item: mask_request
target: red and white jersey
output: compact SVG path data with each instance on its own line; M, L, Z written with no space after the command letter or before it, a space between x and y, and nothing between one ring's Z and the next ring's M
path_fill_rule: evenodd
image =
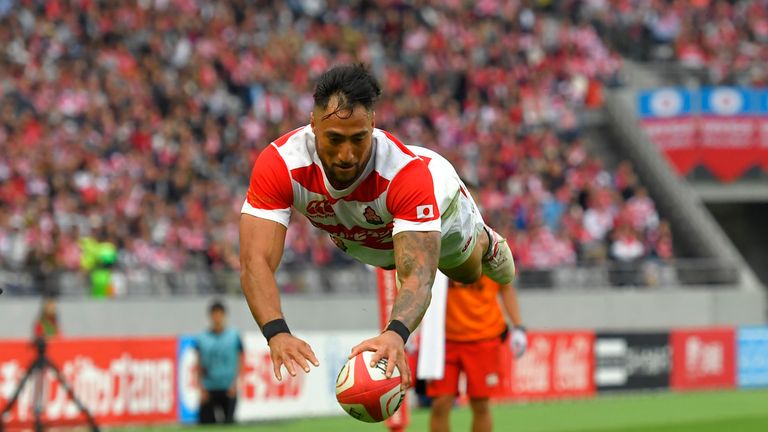
M255 163L242 213L273 221L288 226L292 206L306 216L313 225L329 233L336 245L350 255L367 264L382 267L394 266L392 235L405 231L442 231L442 237L453 233L450 225L463 221L441 219L441 215L453 203L461 183L451 164L435 153L426 149L407 147L386 131L374 129L372 155L362 175L349 187L338 191L328 182L315 148L315 136L310 126L304 126L279 138L263 151Z

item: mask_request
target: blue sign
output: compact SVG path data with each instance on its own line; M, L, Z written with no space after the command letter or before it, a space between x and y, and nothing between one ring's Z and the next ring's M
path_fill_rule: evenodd
M768 114L768 89L761 90L756 90L755 93L757 94L758 104L757 109L760 115L764 116Z
M752 113L752 99L753 91L748 89L732 87L706 87L701 89L701 109L703 114L722 116L742 116Z
M737 379L739 387L768 387L768 327L743 327L738 329L737 336Z
M692 112L692 93L684 88L664 88L656 90L639 92L638 101L639 105L638 110L641 118L668 118L684 116L689 116Z
M198 419L200 393L197 381L197 369L198 359L197 352L194 347L195 343L195 336L184 335L179 337L177 349L177 391L178 411L179 421L182 423L196 423Z

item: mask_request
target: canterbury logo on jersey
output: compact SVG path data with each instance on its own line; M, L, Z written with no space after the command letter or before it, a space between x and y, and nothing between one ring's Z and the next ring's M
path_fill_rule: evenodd
M306 209L308 215L321 218L332 217L336 215L329 201L325 200L313 200L308 203Z
M421 206L417 206L417 219L429 219L434 217L434 212L433 205L423 205Z

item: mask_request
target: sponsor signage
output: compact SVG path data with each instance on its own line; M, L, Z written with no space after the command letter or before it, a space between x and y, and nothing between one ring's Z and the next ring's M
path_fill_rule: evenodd
M244 367L238 383L238 397L235 417L237 421L248 421L293 418L301 416L346 415L336 401L335 392L336 378L353 346L372 336L370 332L304 332L297 335L311 345L320 363L320 368L311 367L310 373L299 372L293 378L283 369L283 381L277 381L274 375L268 346L260 332L242 334L244 349ZM197 356L192 345L193 337L181 337L178 346L179 378L178 386L179 420L188 423L197 421L199 402L199 385L196 372Z
M195 342L195 336L179 336L178 343L177 359L178 371L177 387L178 397L178 420L182 423L196 423L198 420L199 407L201 395L199 379L197 371L199 359L198 353L194 346Z
M671 379L671 387L675 389L690 389L729 388L734 386L736 378L735 367L735 333L733 328L723 328L719 329L711 329L673 330L670 336L673 360Z
M671 350L669 344L669 335L665 333L598 333L595 340L595 383L598 391L642 389L655 389L669 387L671 364Z
M139 422L169 422L177 419L174 385L176 381L176 340L172 338L117 340L91 339L53 340L49 342L47 352L52 362L56 364L77 395L99 424L119 424ZM29 342L1 342L0 347L0 406L5 406L36 353ZM43 421L55 424L83 419L74 403L67 395L64 389L53 377L52 371L45 375L42 388L44 410ZM7 421L11 424L33 422L34 385L25 386Z
M756 122L758 145L760 156L760 165L764 171L768 172L768 89L764 89L757 92L758 107L757 109L758 113Z
M768 387L768 327L743 327L738 329L737 338L737 373L738 385L741 387Z
M679 173L685 175L698 165L703 166L721 181L731 181L743 176L750 168L762 166L763 170L768 170L768 91L737 87L706 87L693 92L683 88L665 88L638 93L638 111L643 127L652 142L656 144Z
M753 102L753 92L743 88L723 87L709 87L701 89L701 113L700 132L701 162L716 177L724 181L732 181L742 176L749 168L758 164L758 149L755 138L755 125Z
M696 121L692 116L693 95L689 90L673 88L666 88L639 93L639 111L643 127L652 142L656 144L679 174L685 175L699 163L700 157L696 141L697 126Z
M501 377L505 390L502 398L523 399L538 399L576 397L582 397L594 394L595 388L593 379L594 361L593 349L594 333L586 332L529 332L529 350L519 359L515 361L509 353L505 356L509 362L510 368Z

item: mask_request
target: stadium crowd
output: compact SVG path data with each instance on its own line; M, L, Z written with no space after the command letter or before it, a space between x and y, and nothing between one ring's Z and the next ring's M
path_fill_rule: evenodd
M648 257L672 259L671 233L627 162L610 171L588 150L580 135L577 110L601 105L601 88L618 84L621 58L603 44L593 26L585 21L557 20L520 2L488 0L470 2L290 0L286 2L179 0L102 1L94 0L0 1L0 8L0 164L0 267L78 270L82 265L83 238L115 245L118 266L173 271L191 268L238 269L238 218L252 163L269 141L309 120L314 78L333 63L360 61L369 63L382 82L384 94L376 109L377 126L391 131L407 144L429 146L451 159L465 179L479 186L480 203L488 220L511 240L520 268L546 268L579 262L630 261ZM301 217L296 217L287 239L285 261L325 264L347 259Z
M722 84L764 86L768 84L768 0L737 0L731 1L709 0L629 0L615 1L591 0L570 2L569 8L572 15L592 22L603 35L612 39L630 55L643 60L672 60L683 67L689 73L699 73L704 84Z

